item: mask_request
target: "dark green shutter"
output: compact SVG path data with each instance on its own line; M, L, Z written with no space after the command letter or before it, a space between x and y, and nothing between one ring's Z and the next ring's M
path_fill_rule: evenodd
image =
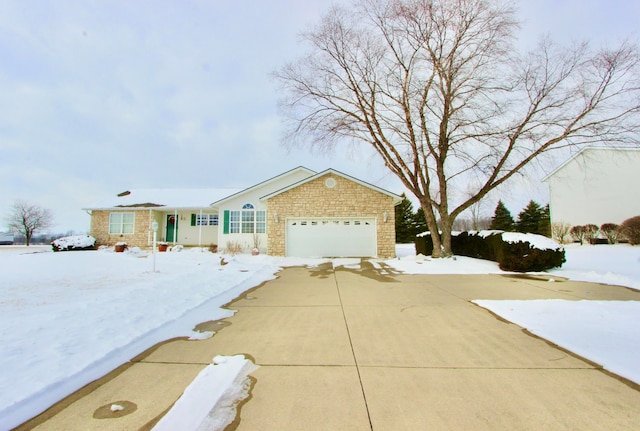
M196 214L191 214L191 226L196 226Z
M224 210L223 215L223 234L229 234L229 210Z

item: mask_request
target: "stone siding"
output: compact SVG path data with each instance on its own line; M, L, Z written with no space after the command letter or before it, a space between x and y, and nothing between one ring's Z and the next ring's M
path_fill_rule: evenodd
M149 244L149 210L125 210L121 211L101 210L92 210L91 220L90 235L96 238L97 245L107 245L112 246L116 243L121 241L125 242L130 246L147 247ZM109 235L109 214L114 212L131 212L135 213L134 234L123 234Z
M285 241L286 221L287 217L377 217L377 247L378 257L385 258L395 257L395 214L393 202L393 198L384 194L337 175L328 174L307 183L277 195L267 200L267 229L268 239L267 246L269 255L280 256L285 256ZM335 187L331 188L326 186L325 181L330 177L336 181ZM384 223L384 212L388 217ZM273 217L278 214L278 221Z

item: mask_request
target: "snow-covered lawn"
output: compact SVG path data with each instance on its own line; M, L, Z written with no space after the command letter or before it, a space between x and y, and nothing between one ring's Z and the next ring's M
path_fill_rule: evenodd
M190 330L198 323L230 316L233 312L219 308L246 290L272 278L280 267L298 265L317 265L321 260L240 255L226 258L229 264L220 266L220 255L210 253L204 249L187 249L178 253L156 253L156 272L152 271L152 257L143 252L81 251L54 253L47 247L2 246L0 250L0 396L0 430L6 430L37 414L57 400L113 369L159 341L178 336L195 335ZM480 303L510 320L640 383L639 367L640 361L640 332L636 323L640 308L637 302L573 301L484 301ZM567 262L562 269L552 271L558 276L623 285L640 289L640 247L620 246L570 246L567 250ZM398 245L398 258L384 262L406 273L502 273L495 263L468 258L416 261L412 245ZM612 332L622 337L613 347L593 340L611 339ZM626 369L615 364L623 356L628 359ZM354 263L347 260L340 260L333 265ZM545 323L549 329L538 329L539 323ZM595 335L595 328L602 328L602 335ZM578 343L587 340L586 347Z

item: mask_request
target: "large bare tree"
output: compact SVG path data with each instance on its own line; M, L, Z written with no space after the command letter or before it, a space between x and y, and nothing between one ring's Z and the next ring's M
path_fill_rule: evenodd
M50 227L53 221L52 212L49 210L23 200L16 200L13 205L10 213L6 219L11 230L24 233L26 238L26 245L29 247L33 234L37 231L46 229Z
M549 40L542 40L533 52L519 54L514 47L518 26L512 1L486 0L357 0L349 7L333 7L315 28L302 36L309 46L308 53L274 73L283 88L283 110L288 121L290 142L300 142L325 150L340 144L358 142L373 147L385 164L419 200L434 241L434 257L451 255L451 228L456 217L550 150L582 146L592 143L638 144L640 93L639 55L636 45L623 43L613 49L592 50L586 42L561 49ZM478 184L472 195L456 196L455 190L464 190L467 184Z

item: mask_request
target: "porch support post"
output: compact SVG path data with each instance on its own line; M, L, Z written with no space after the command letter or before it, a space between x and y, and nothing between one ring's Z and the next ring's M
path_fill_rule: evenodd
M178 208L174 209L174 227L173 240L173 244L176 245L177 241L176 241L178 230L178 224L179 226L178 219L177 209Z

